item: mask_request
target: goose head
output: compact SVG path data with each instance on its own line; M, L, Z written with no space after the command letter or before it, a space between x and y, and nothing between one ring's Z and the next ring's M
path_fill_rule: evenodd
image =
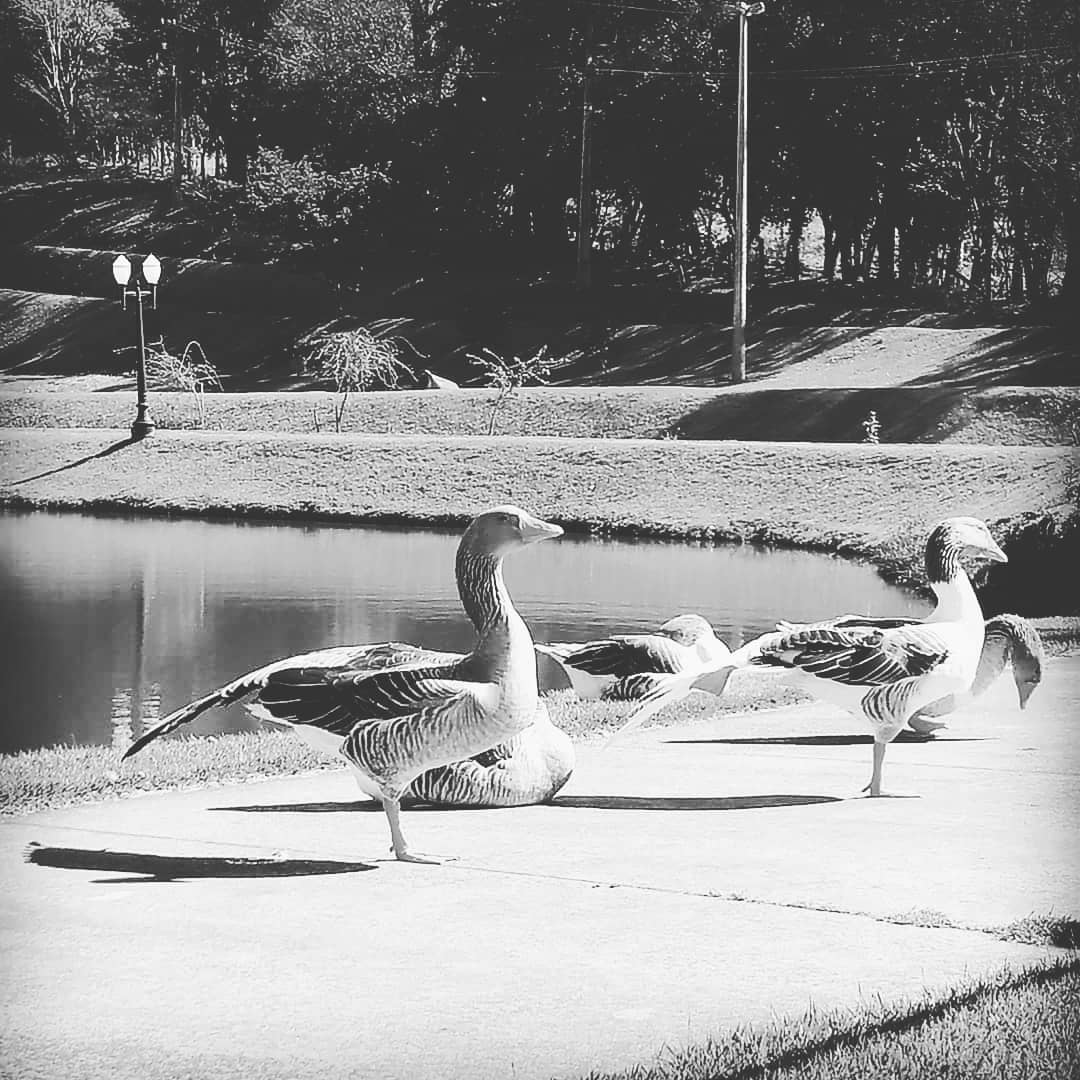
M660 632L670 638L678 644L686 646L693 646L703 639L708 639L714 637L714 632L710 623L700 615L694 614L681 614L670 619L660 627Z
M926 572L931 583L951 580L960 570L960 555L969 555L984 558L994 562L1008 562L1007 556L994 539L985 522L973 517L952 517L940 522L930 533L926 547Z
M700 661L707 664L730 655L730 651L725 643L716 637L714 629L706 619L696 614L684 614L672 618L660 627L660 631L677 644L694 650Z
M515 506L507 504L491 508L475 517L462 537L459 549L464 553L500 558L525 546L562 535L563 529L559 526L542 520Z
M1036 629L1026 619L1010 614L1001 614L987 620L984 650L987 666L995 674L1001 671L1007 661L1011 661L1012 669L1021 709L1025 708L1030 696L1041 681L1045 654L1042 641Z

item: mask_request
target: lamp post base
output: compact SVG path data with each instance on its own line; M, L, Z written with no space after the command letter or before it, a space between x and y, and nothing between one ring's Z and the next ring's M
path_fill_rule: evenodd
M131 426L131 431L132 439L136 441L144 438L153 433L155 429L155 424L149 420L141 419L136 419Z

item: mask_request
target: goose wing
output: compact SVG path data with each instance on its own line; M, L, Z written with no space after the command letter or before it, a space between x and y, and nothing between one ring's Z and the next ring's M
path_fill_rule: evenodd
M681 670L686 649L664 635L635 634L614 636L577 646L558 645L541 648L565 665L595 676L613 676L617 678L644 673L669 673Z
M670 704L687 696L694 688L721 695L733 671L748 664L798 668L819 677L845 683L871 686L892 683L929 672L948 656L948 642L923 624L901 620L861 620L856 616L844 616L842 629L831 621L812 624L778 624L780 628L751 641L731 655L706 666L704 670L661 676L650 690L640 696L641 705L610 738L607 745L633 731ZM878 622L891 624L883 628Z
M871 686L882 685L924 675L942 663L949 656L949 646L944 637L929 626L915 623L883 629L873 625L850 625L840 628L824 624L814 625L787 633L781 633L773 640L766 643L752 663L775 664L798 669L816 677L850 685Z
M782 620L777 622L777 630L784 633L793 633L797 631L826 628L839 629L864 628L874 628L884 630L917 624L921 621L913 617L879 617L848 614L831 619L807 623L799 623Z
M128 748L123 757L127 758L137 753L150 742L171 733L211 708L231 704L263 690L272 676L279 671L298 669L315 669L327 672L425 668L441 671L452 671L465 658L460 654L436 652L401 642L336 646L274 661L248 673L173 712L154 728L145 733Z
M376 671L310 667L278 670L272 673L260 691L254 703L258 710L272 719L298 725L311 725L344 738L359 725L375 721L405 717L429 708L446 706L471 698L484 709L488 708L491 683L462 678L461 664L455 664L431 667L421 665L390 667Z

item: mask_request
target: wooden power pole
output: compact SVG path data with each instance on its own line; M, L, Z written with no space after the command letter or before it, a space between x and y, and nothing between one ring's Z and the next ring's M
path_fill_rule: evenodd
M179 19L175 15L165 18L166 25L171 35L172 115L172 156L171 198L174 205L179 205L182 198L182 182L184 170L183 151L183 119L180 74L179 41Z
M748 273L748 195L747 136L749 105L749 18L764 11L764 2L749 3L742 0L737 4L726 6L726 10L737 12L739 32L738 53L737 130L735 190L735 255L734 278L732 353L732 381L738 383L746 379L745 339L747 319Z
M583 73L581 160L578 207L577 254L576 286L581 291L589 290L592 283L592 266L591 261L593 214L592 141L593 15L590 11L587 15L585 38L586 57Z

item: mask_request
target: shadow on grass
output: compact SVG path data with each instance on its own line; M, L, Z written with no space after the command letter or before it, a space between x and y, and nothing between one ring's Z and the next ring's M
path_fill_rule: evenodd
M672 811L715 810L719 811L807 805L843 801L838 797L818 795L776 794L764 795L720 797L656 797L605 795L559 796L549 804L556 807L610 809L624 810L637 809Z
M166 856L144 853L47 847L31 843L25 853L26 861L36 865L65 869L104 871L140 875L136 877L101 879L95 883L164 882L188 879L284 877L350 873L375 869L372 865L361 862L344 862L332 860L228 858Z
M132 437L128 437L113 444L100 451L77 460L37 474L13 481L13 484L17 485L46 477L78 467L91 461L103 458L142 440Z
M724 1080L765 1080L791 1070L807 1075L859 1075L844 1072L842 1051L860 1049L880 1038L904 1033L934 1022L945 1020L964 1009L973 1007L1004 992L1049 984L1080 971L1080 960L1072 960L1047 968L1021 973L1017 976L981 984L973 988L949 991L943 999L912 1007L900 1007L877 1020L852 1026L848 1030L828 1031L828 1017L818 1024L828 1032L811 1038L806 1044L790 1049L768 1049L760 1054L761 1062L724 1072Z

